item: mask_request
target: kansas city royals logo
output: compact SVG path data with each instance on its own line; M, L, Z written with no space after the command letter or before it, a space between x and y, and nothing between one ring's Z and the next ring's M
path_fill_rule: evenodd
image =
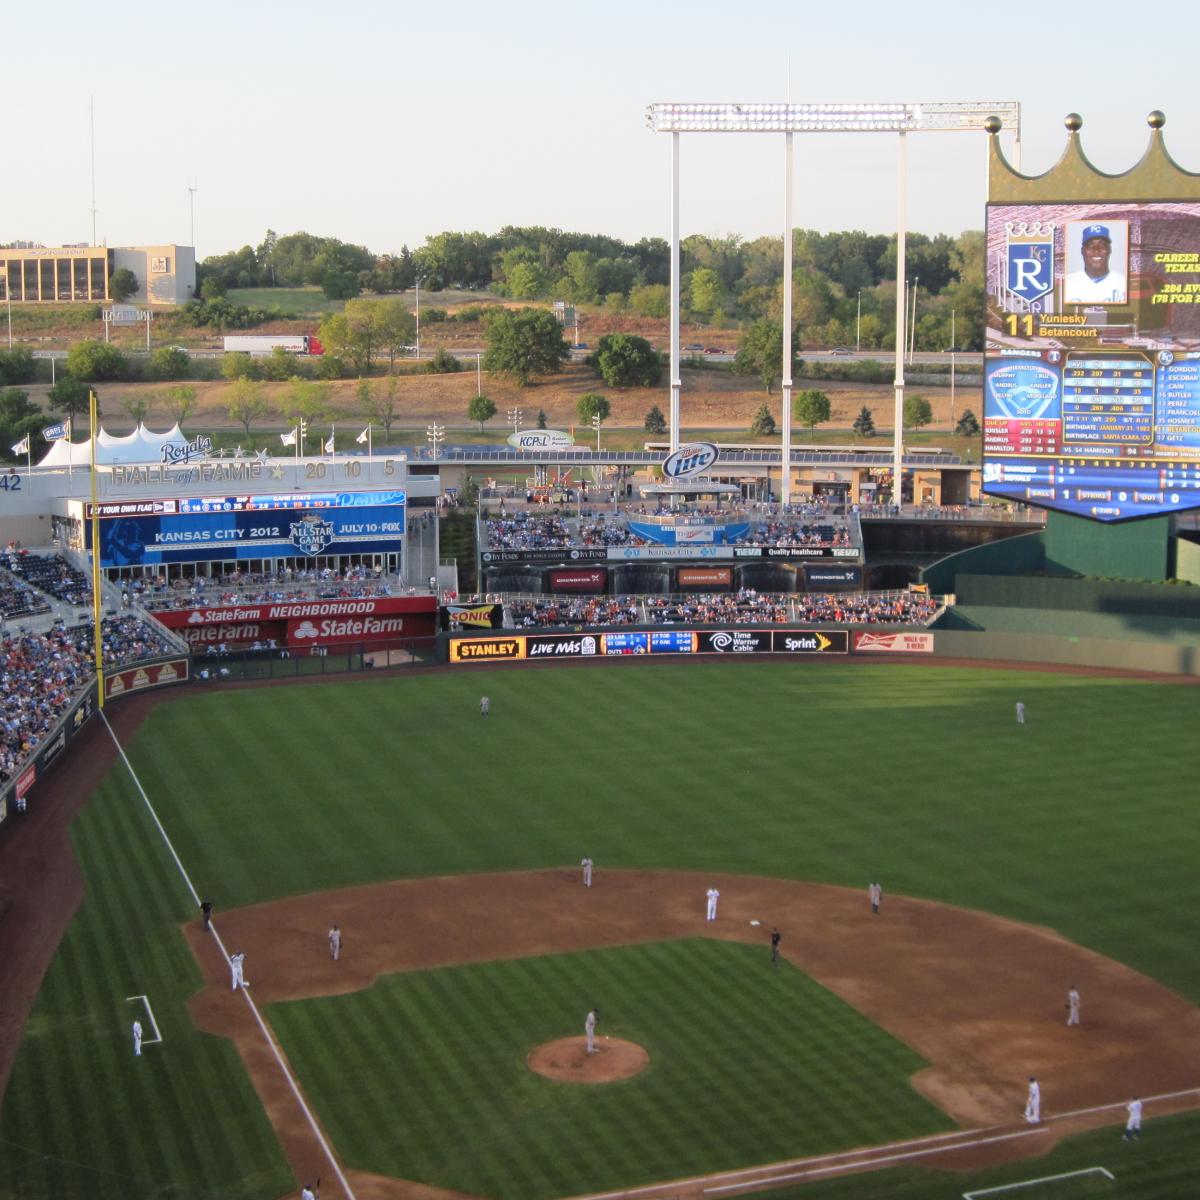
M290 539L295 546L306 555L315 556L331 544L334 539L334 528L332 522L323 520L314 513L307 513L302 520L291 524L290 529Z
M1053 291L1054 283L1054 224L1037 222L1012 222L1006 224L1007 242L1006 250L1005 285L1008 292L1027 305L1032 305Z

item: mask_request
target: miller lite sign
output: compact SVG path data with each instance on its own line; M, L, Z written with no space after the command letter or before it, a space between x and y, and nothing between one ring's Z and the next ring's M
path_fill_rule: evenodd
M686 479L702 474L714 465L719 457L719 451L716 445L708 442L695 442L680 447L663 461L661 468L665 478L671 480Z

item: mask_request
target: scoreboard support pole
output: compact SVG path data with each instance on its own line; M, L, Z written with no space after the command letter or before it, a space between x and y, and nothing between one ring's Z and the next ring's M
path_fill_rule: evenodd
M906 269L907 177L907 149L906 132L900 131L898 137L897 236L895 330L895 388L893 467L893 504L898 510L902 502L904 399L905 384L904 371L904 355L907 319L906 309L907 291Z

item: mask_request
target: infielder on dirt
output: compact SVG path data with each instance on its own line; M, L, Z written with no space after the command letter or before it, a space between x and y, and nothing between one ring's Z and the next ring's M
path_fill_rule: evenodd
M598 1019L598 1011L593 1007L588 1013L585 1019L586 1051L589 1055L596 1053L594 1042L595 1038L595 1030Z

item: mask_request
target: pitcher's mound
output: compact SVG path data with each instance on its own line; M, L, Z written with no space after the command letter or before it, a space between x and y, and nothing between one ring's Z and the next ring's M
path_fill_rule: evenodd
M577 1083L607 1083L631 1077L641 1072L649 1063L649 1056L646 1050L638 1044L615 1038L596 1037L594 1054L586 1054L586 1037L577 1036L554 1040L536 1047L527 1055L527 1063L534 1072L554 1080Z

